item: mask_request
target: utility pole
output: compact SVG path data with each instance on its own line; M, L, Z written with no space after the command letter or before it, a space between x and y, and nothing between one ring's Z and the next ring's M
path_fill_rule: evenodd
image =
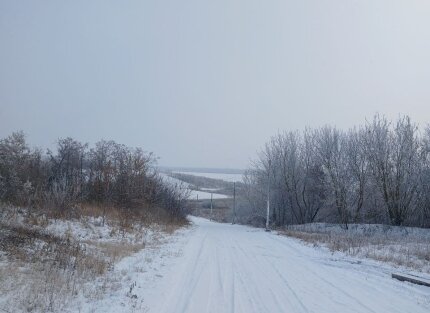
M234 181L233 186L233 213L232 224L235 224L236 210L236 184Z
M210 220L212 220L213 205L213 194L211 191L211 195L210 210Z
M267 189L267 204L266 221L266 231L270 231L269 227L270 209L270 177L271 165L271 161L269 158L268 163L268 172Z

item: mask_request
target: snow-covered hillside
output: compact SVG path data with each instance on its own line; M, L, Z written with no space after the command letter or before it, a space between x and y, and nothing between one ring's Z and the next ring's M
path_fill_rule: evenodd
M217 190L218 189L204 191L206 190L205 189L199 190L195 190L194 191L195 187L188 183L180 180L176 178L172 177L165 173L160 173L160 174L164 181L171 185L178 187L176 188L181 188L188 189L190 194L189 197L190 200L204 200L211 199L211 197L214 199L225 199L229 197L227 196L216 192Z
M221 180L229 182L242 182L243 180L243 175L241 174L221 173L198 172L194 172L176 171L175 173L190 175L204 177Z
M172 235L179 226L173 224L165 225L111 218L105 220L101 217L82 216L70 219L58 218L50 218L42 214L34 215L28 209L13 208L2 208L0 215L0 312L91 312L95 310L108 311L111 304L104 310L101 300L114 301L127 312L138 306L141 299L136 300L130 287L134 281L156 280L157 276L153 269L154 262L158 266L163 262L162 258L173 253L169 248L169 242L178 240L181 232L187 232L186 227Z

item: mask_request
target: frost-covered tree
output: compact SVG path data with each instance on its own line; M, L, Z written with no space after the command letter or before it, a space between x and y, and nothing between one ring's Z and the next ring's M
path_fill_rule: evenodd
M1 188L0 194L2 197L3 201L15 202L19 201L19 195L22 191L28 175L26 166L28 163L28 159L30 155L30 151L26 143L24 133L22 132L15 132L6 138L1 140L0 141L0 166Z
M273 222L279 225L318 221L339 222L346 226L350 223L365 222L379 222L397 225L430 225L430 126L420 136L417 126L407 117L401 117L393 125L384 117L378 115L364 126L344 131L328 126L313 130L308 128L303 132L285 132L272 137L245 176L246 194L253 216L264 216L268 179L270 178L270 196Z
M403 225L414 209L418 191L420 167L420 145L417 136L417 126L411 122L410 117L403 117L399 119L392 129L390 129L390 124L385 117L376 116L371 124L369 123L366 128L366 144L369 163L378 188L382 196L390 222L394 225Z
M430 227L430 126L426 126L428 127L425 129L422 141L422 160L420 176L419 191L419 198L418 203L419 209L417 219L420 226L426 227Z
M156 158L152 153L147 153L139 148L131 148L112 141L100 141L90 151L87 145L70 138L58 140L56 149L43 154L39 149L30 149L25 141L25 137L22 132L18 132L0 140L0 201L22 206L53 210L62 214L69 214L81 205L88 204L102 206L105 213L109 207L121 208L126 212L142 210L161 210L171 217L180 216L183 212L187 191L167 185L161 180L155 168Z

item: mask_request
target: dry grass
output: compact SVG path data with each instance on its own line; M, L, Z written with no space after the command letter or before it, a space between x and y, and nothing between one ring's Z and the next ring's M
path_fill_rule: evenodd
M173 216L164 210L156 207L145 207L141 209L123 209L112 207L106 207L86 204L79 207L80 216L95 217L104 217L104 221L109 221L111 225L114 225L123 232L134 233L136 226L150 228L154 226L154 225L162 227L167 233L171 233L180 228L188 225L189 223L185 217L181 216Z
M64 216L41 211L33 212L24 209L3 207L0 211L0 294L9 296L0 298L0 311L4 309L14 312L63 312L72 299L80 294L89 299L101 298L104 292L121 287L120 278L105 274L113 269L114 265L123 258L135 254L147 246L147 233L151 234L151 246L158 243L157 235L161 232L171 234L187 223L181 218L174 219L167 216L161 216L165 220L161 223L156 217L134 211L100 207L88 205L76 208L74 214L78 214L79 218L72 218L71 215ZM54 234L43 229L52 223L66 225ZM81 239L76 233L76 227L82 231L92 234L90 238ZM97 233L103 229L103 239Z
M294 226L280 231L281 234L297 238L313 246L324 246L328 248L333 252L338 251L354 256L368 258L392 264L396 266L402 266L426 273L430 273L430 241L427 235L418 235L415 233L402 232L396 233L392 231L386 232L373 231L366 233L362 233L349 230L340 230L332 231L303 226ZM420 233L425 233L425 230L420 231ZM372 228L372 224L368 227Z
M103 255L107 259L111 261L109 262L115 263L123 258L131 255L140 251L145 248L145 243L135 243L135 244L127 242L105 242L89 241L85 241L85 243L93 247Z
M30 227L2 224L0 234L1 250L5 258L10 261L1 269L1 291L5 293L17 291L13 299L18 306L16 311L25 311L30 312L35 310L44 312L53 311L60 311L65 303L68 295L75 295L78 287L83 282L103 274L107 270L108 264L105 258L86 249L85 245L64 237L59 237Z

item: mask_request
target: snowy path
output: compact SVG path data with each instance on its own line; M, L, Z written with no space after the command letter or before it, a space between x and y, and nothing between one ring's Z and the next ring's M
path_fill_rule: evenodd
M177 312L197 313L210 312L242 312L246 313L283 312L300 313L304 312L333 313L363 312L384 313L430 312L430 288L414 286L392 280L389 276L389 267L380 266L369 261L355 262L351 259L335 259L330 253L304 246L295 240L243 226L213 223L199 218L192 218L196 226L183 250L183 254L151 293L147 303L150 312L170 313Z

